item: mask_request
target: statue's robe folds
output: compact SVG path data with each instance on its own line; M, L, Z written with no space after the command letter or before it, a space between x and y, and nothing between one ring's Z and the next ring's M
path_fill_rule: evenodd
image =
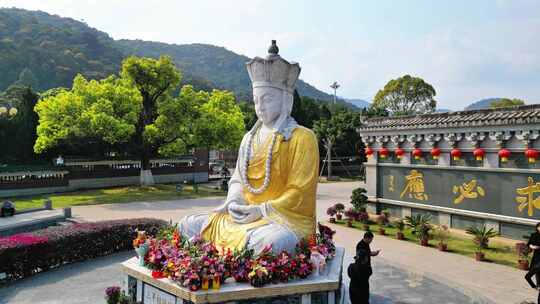
M248 205L258 205L263 204L264 216L258 220L247 224L236 224L228 213L213 213L205 215L195 215L184 219L180 224L180 229L188 236L195 234L199 231L203 239L214 242L217 247L223 249L242 249L247 247L259 253L266 245L272 245L275 253L283 250L292 251L299 240L303 238L308 238L315 233L316 218L316 191L318 179L319 155L317 139L312 131L298 125L293 131L289 139L285 140L282 134L278 135L274 146L271 167L271 176L268 188L260 194L253 194L242 186L239 174L242 159L241 154L230 184L230 191L235 187L242 187L240 193ZM270 144L270 137L264 144L253 149L247 172L249 183L255 188L259 188L264 182L267 153ZM240 154L247 143L248 132L241 143Z

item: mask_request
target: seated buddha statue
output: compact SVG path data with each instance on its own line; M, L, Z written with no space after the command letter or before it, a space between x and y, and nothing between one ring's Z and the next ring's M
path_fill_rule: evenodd
M293 254L296 244L303 238L308 238L315 233L316 217L316 191L318 178L319 154L317 138L311 130L299 125L291 116L294 88L300 72L299 63L290 63L278 55L279 49L273 40L268 56L264 58L257 57L246 64L249 76L252 82L255 110L258 120L251 130L244 135L240 146L235 170L230 180L227 197L222 205L209 214L198 214L187 216L179 222L179 230L186 237L191 238L198 236L214 243L219 249L253 249L256 254L271 244L273 252L278 253L284 250Z

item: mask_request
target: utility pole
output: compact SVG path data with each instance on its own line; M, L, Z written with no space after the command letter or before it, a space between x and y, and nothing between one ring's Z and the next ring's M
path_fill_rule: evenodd
M334 91L334 104L336 104L336 91L340 86L335 80L334 82L331 86L330 84L330 89L331 87Z

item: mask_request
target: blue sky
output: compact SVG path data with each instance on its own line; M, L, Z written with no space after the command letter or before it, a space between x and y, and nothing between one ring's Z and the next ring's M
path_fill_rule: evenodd
M440 108L461 109L472 101L489 97L503 97L520 98L532 103L540 102L540 1L525 0L423 1L404 0L354 1L282 1L242 0L238 1L98 0L0 0L0 6L42 10L50 13L85 21L91 26L108 33L114 38L141 39L181 44L188 43L207 43L217 45L251 57L265 55L270 39L277 39L281 55L288 60L300 62L302 69L301 78L325 91L330 92L329 85L335 80L342 85L338 92L341 96L371 100L376 93L388 80L407 74L422 77L435 87Z

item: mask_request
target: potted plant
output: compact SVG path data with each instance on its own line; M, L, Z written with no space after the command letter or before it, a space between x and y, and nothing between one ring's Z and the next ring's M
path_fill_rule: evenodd
M405 221L406 225L412 228L412 233L418 237L419 241L422 246L428 246L429 236L430 238L430 232L432 228L430 224L431 216L426 214L418 214L413 216L406 216Z
M404 231L405 227L405 222L401 219L394 222L394 226L395 226L397 230L396 234L396 238L399 240L403 240L405 239L403 231Z
M334 206L332 206L327 209L327 215L331 216L330 217L330 223L335 223L336 221L337 220L333 217L337 214L337 212Z
M435 236L438 241L439 241L437 246L439 251L447 251L448 249L449 229L446 225L440 225L435 231Z
M432 228L430 224L428 223L421 225L419 230L418 231L418 235L420 242L421 246L427 246L429 245L430 231Z
M516 251L518 255L518 268L522 270L529 270L529 263L528 256L530 252L530 250L526 243L522 242L520 242L516 244Z
M379 215L377 219L377 223L379 224L379 234L382 235L386 235L385 228L385 227L388 223L388 218L386 214L384 213L383 213Z
M108 287L105 292L105 299L107 303L108 304L117 304L119 300L121 294L120 291L121 291L120 287L116 286L110 286L112 287Z
M353 205L354 209L358 211L363 211L361 210L363 207L365 212L365 206L368 202L368 198L366 194L367 193L366 189L362 188L358 188L354 190L353 191L351 197L351 204Z
M357 212L353 209L351 208L346 211L345 210L345 215L347 218L347 226L349 227L353 227L353 222L357 217Z
M358 213L358 217L359 221L363 224L363 229L366 231L370 231L369 222L369 217L368 213L364 211L363 213L362 211Z
M340 203L336 203L334 206L334 207L336 211L336 216L337 220L342 220L342 216L345 209L345 208L344 204Z
M482 261L485 259L485 255L483 251L484 249L488 248L489 240L497 235L497 231L496 233L493 228L488 229L484 224L481 228L475 226L469 227L465 232L473 236L473 241L476 247L475 257L477 261Z

